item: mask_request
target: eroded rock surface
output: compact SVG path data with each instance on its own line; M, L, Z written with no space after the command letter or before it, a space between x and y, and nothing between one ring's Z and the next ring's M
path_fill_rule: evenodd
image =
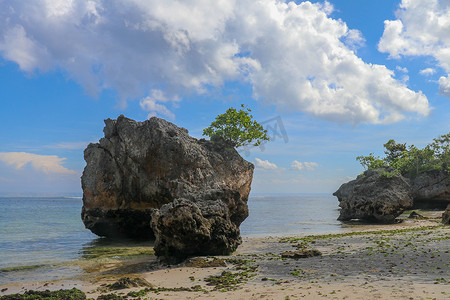
M139 122L120 116L117 120L105 119L104 137L99 142L88 146L84 154L87 163L82 176L83 199L82 218L85 226L97 235L106 236L118 236L138 238L151 238L155 236L150 224L152 211L181 198L195 202L198 207L203 207L201 201L218 201L217 206L226 211L227 217L239 233L239 225L248 215L247 202L252 179L254 166L242 158L233 147L229 146L222 140L207 141L203 139L198 140L188 135L188 131L162 119L154 117L144 122Z
M356 179L342 185L333 195L337 196L340 203L341 210L338 220L345 221L353 219L360 219L370 221L386 223L390 223L406 209L412 207L413 200L408 180L398 174L393 176L385 174L393 170L381 169L366 171Z
M224 255L233 252L242 241L240 235L239 228L236 224L232 222L229 209L222 201L217 201L213 200L197 202L185 199L177 199L170 203L164 205L152 215L152 219L151 224L156 236L156 239L154 248L157 255L183 257L194 255Z
M411 180L411 185L412 193L414 200L414 207L419 208L426 208L445 209L450 203L450 175L442 171L430 171L422 174Z
M449 204L444 212L443 211L442 218L442 223L446 225L450 225L450 204Z

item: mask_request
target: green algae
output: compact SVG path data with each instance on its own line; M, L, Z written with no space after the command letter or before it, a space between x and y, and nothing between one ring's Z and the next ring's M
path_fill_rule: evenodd
M120 300L127 299L123 297L113 293L109 294L101 295L96 299L99 300Z
M384 230L367 231L355 232L341 233L337 234L317 235L310 235L303 237L284 237L279 239L279 243L289 243L304 242L308 242L316 240L320 240L337 238L348 237L360 236L375 235L385 235L383 234L392 235L412 232L416 232L430 230L434 230L446 227L443 225L439 225L437 226L425 226L408 228L398 229L390 230L392 229Z
M227 259L227 262L235 265L234 270L232 271L224 271L219 275L209 276L203 280L210 286L214 286L213 290L216 291L217 290L223 292L235 290L240 288L242 284L246 283L249 279L255 277L258 267L254 265L254 261L250 260L238 259Z
M0 300L86 300L86 295L81 290L75 288L68 290L48 291L50 290L42 291L37 291L31 290L26 292L22 294L14 294L2 296L1 295Z
M142 278L137 278L124 277L117 280L115 283L108 285L107 284L107 288L111 290L117 290L135 287L152 287L152 285Z
M137 291L132 291L127 294L127 296L134 297L143 297L149 293L155 293L157 294L161 292L200 292L209 293L209 291L204 289L199 285L194 285L196 286L188 287L184 287L170 288L162 287L146 288L136 292Z
M132 258L138 256L154 256L155 254L153 247L95 247L91 248L86 248L82 250L81 254L84 259L92 260L96 259L96 260L116 258L121 259L125 259Z
M0 273L5 272L23 271L37 269L42 267L46 265L31 265L29 266L22 266L12 267L2 268L0 269Z

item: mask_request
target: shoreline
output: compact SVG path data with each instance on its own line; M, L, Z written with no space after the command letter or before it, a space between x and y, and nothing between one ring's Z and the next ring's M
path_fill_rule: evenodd
M97 299L100 295L113 293L128 299L179 299L260 299L317 299L323 297L327 299L430 299L450 299L450 255L449 251L450 227L441 225L434 218L423 220L406 219L403 223L384 225L349 225L347 232L335 234L301 235L244 238L241 246L231 256L223 256L192 258L179 264L168 264L159 260L144 248L141 252L125 252L118 256L110 253L99 253L91 259L78 260L72 264L83 271L69 279L0 284L0 296L24 292L28 290L55 290L76 288L86 293L87 298ZM318 250L322 255L296 259L282 257L287 252L300 252L306 250ZM124 278L129 278L129 287L115 290L110 286Z

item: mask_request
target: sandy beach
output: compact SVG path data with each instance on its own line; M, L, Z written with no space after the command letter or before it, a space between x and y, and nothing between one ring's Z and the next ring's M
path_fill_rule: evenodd
M159 260L151 254L151 249L139 249L122 255L102 254L74 262L83 271L72 278L63 280L47 281L43 278L37 282L0 284L0 296L22 293L28 290L42 291L77 288L85 293L88 299L189 299L352 299L450 299L450 227L438 223L439 212L434 212L425 220L406 219L401 223L389 225L349 225L345 233L324 235L252 238L245 238L242 244L232 256L201 257L191 258L178 263Z

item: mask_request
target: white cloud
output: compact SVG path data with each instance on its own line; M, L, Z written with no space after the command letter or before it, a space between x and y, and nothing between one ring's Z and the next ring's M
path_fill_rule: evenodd
M433 68L428 68L421 70L419 73L422 75L426 76L430 76L436 73L436 70Z
M305 170L306 171L311 171L318 167L319 165L315 162L300 162L296 160L294 160L291 164L291 169L301 171Z
M191 92L203 93L211 87L220 87L228 80L244 81L252 85L254 98L290 111L302 111L331 121L357 123L389 123L398 121L410 114L429 115L430 109L427 98L421 93L410 90L405 83L394 78L394 72L381 65L366 63L355 54L355 50L365 42L359 30L348 28L343 21L330 18L333 7L329 2L313 4L307 1L299 4L277 0L254 0L185 1L177 0L159 1L155 0L63 1L36 0L32 2L12 1L6 3L0 13L0 56L17 63L23 71L63 69L93 96L104 89L115 89L121 99L141 99L141 106L152 114L160 114L173 118L173 112L167 108L168 103L157 99L153 94L154 90L164 91L164 96L168 99Z
M76 174L76 172L72 170L65 168L62 164L65 158L60 158L54 155L39 155L30 153L22 152L0 152L0 161L4 163L13 167L18 170L29 164L36 170L42 172L46 174Z
M379 51L389 53L390 57L397 58L404 56L417 56L421 55L434 57L437 61L440 67L444 69L447 73L450 73L450 1L446 0L403 0L399 8L396 13L397 20L390 21L386 20L384 32L378 46ZM440 85L440 89L442 94L449 96L446 78L441 76ZM421 71L420 74L425 75L432 75L436 70L428 68Z
M159 114L167 117L172 120L176 119L174 113L167 108L166 105L160 103L174 102L175 103L180 101L179 97L175 96L172 100L167 98L164 94L164 92L160 90L151 90L151 96L148 96L140 100L140 105L143 110L150 112L148 118L152 116L156 116Z
M365 43L365 39L362 34L359 30L351 29L352 30L348 30L348 32L344 38L343 40L346 46L352 50L356 52L358 48L364 47Z
M258 158L255 158L253 163L255 164L256 168L268 170L273 170L278 168L276 164L272 163L267 160L264 160L264 161Z
M450 76L445 77L443 76L439 78L440 89L440 93L449 98L450 98Z
M408 73L408 69L406 67L396 66L396 70L403 73Z

